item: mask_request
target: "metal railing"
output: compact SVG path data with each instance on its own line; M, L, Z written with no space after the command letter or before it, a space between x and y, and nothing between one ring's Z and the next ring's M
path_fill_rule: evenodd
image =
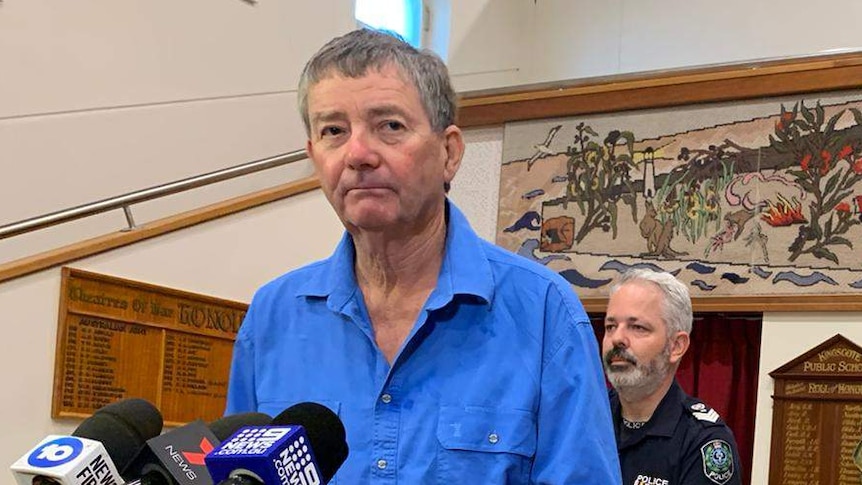
M123 209L128 225L127 230L135 230L135 225L131 205L151 200L222 181L227 180L296 162L307 158L306 150L298 150L207 173L101 200L0 226L0 240L25 233L117 209Z

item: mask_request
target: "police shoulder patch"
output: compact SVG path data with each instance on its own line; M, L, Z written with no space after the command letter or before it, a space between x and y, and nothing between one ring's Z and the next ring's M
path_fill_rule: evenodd
M704 475L713 482L719 485L723 485L729 481L733 476L734 472L734 467L733 454L730 445L726 441L719 439L715 439L708 442L701 447L701 451Z

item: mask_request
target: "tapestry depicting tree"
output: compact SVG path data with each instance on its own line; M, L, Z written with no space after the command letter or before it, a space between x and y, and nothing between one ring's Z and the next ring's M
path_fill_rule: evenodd
M505 128L497 243L562 273L584 296L602 296L613 276L630 266L645 265L672 272L691 285L694 295L862 293L862 94L851 93L826 97L765 100L509 124Z

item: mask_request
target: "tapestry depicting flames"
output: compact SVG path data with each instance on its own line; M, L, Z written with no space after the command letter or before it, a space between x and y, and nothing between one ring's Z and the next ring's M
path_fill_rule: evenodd
M496 243L543 264L564 276L582 296L604 296L614 276L630 266L645 265L674 273L690 285L693 295L862 294L862 91L801 98L782 98L618 113L508 124L505 129Z

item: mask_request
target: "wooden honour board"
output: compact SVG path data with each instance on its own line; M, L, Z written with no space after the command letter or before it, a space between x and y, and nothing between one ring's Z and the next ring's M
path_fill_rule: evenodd
M198 419L213 420L223 416L233 344L247 308L247 304L70 268L63 268L62 273L51 417L87 417L104 405L122 399L134 397L149 400L160 410L167 425L178 425Z
M775 379L775 386L769 480L769 484L812 484L859 485L862 478L862 376L862 348L838 334L769 374Z

